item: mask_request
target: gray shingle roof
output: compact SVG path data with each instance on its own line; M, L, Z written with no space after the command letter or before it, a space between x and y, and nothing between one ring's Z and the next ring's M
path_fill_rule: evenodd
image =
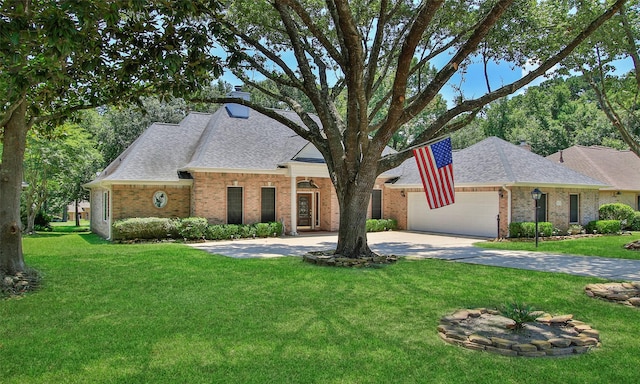
M453 152L453 159L454 181L457 186L470 185L512 185L516 184L537 185L554 185L603 187L603 183L597 180L558 164L518 146L514 145L496 137L490 137L465 149ZM419 173L414 158L410 158L402 164L403 175L393 183L397 186L411 186L422 185Z
M264 170L276 170L280 164L292 160L308 142L280 123L260 113L251 110L248 118L231 118L225 108L221 108L213 114L191 113L178 124L154 123L147 129L93 181L86 185L90 186L102 182L179 182L178 170L215 169ZM278 111L288 118L299 122L298 116L294 112Z
M211 118L211 114L197 113L191 113L178 124L154 123L149 127L89 185L97 182L108 181L174 182L178 181L177 169L190 160L200 137Z
M276 121L262 114L252 111L247 119L230 117L225 108L220 108L212 117L208 127L190 161L184 164L181 168L186 169L207 169L211 168L224 169L268 170L277 168L279 164L293 158L308 142L296 134L292 130ZM295 113L281 111L280 113L292 120L300 121Z
M603 189L630 191L640 191L640 159L630 150L621 151L611 148L600 146L592 146L588 147L576 145L546 157L552 161L601 181L611 186ZM563 162L560 161L561 152Z

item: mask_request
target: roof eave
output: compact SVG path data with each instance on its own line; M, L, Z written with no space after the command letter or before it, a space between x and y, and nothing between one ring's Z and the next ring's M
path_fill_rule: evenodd
M89 189L96 187L108 187L114 185L141 185L145 186L154 185L160 185L183 186L190 186L193 184L193 180L188 179L176 180L141 180L119 179L104 179L106 180L93 181L82 185L84 188Z
M192 173L194 172L209 173L217 173L256 174L274 174L279 175L288 173L286 169L277 168L273 169L259 169L237 168L220 168L198 167L185 167L177 170L180 171L184 171Z

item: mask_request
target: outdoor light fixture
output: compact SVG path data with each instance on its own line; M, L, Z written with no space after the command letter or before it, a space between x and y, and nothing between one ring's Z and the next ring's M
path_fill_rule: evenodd
M535 202L535 243L536 249L538 246L538 217L539 201L542 196L542 192L537 188L535 188L531 193L531 195Z

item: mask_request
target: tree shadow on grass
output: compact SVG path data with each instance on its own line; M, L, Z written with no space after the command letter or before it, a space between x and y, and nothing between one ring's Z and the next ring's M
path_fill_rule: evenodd
M99 236L93 233L83 233L77 235L84 240L86 242L90 244L111 244L111 242L102 238Z

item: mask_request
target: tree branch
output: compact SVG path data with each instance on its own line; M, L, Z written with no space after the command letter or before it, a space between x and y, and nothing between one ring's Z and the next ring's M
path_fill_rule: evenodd
M334 44L327 38L325 33L314 23L310 15L305 11L303 7L298 1L288 0L279 0L283 3L290 7L300 18L304 24L310 31L314 38L316 38L334 61L344 69L344 63L339 51L335 49Z
M573 50L606 21L612 17L624 4L626 0L619 0L597 18L594 20L583 30L566 46L555 55L549 58L537 68L518 80L508 85L502 87L479 98L465 101L455 107L450 109L433 122L430 126L409 145L410 147L426 141L438 132L450 121L461 114L479 109L490 102L513 93L531 82L538 77L545 73L555 65L568 56ZM393 161L388 160L380 164L378 168L384 171L389 169L388 166L394 164L398 165L412 155L409 153L405 152L394 156ZM401 121L403 123L408 121L412 118L407 112ZM454 132L450 127L446 132Z

